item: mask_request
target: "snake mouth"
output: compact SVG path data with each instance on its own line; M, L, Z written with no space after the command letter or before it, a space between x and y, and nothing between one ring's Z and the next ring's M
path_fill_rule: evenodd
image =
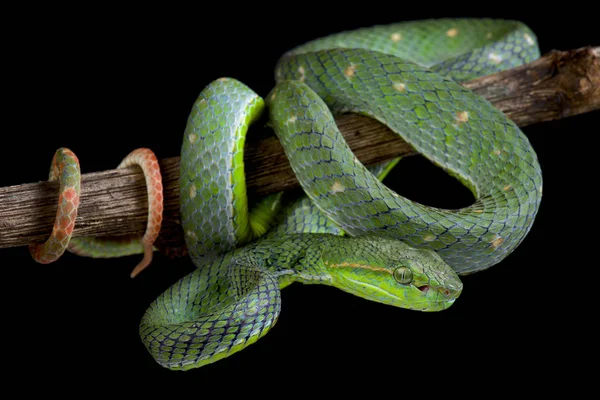
M442 295L442 297L446 299L446 301L454 301L460 295L462 287L456 290L448 287L440 287L435 289ZM428 295L428 292L433 288L429 285L425 285L416 287L425 295Z

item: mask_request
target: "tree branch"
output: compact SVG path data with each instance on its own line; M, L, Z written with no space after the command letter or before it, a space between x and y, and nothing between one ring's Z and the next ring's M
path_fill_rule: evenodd
M554 51L531 63L508 71L466 82L464 86L485 97L520 126L563 118L600 109L600 47L587 47L569 51ZM143 233L145 229L147 204L144 180L139 169L133 168L84 174L82 178L82 196L74 236L105 236ZM0 188L0 248L25 245L33 241L44 241L51 231L56 213L58 183L40 182ZM248 190L250 195L263 195L299 186L281 146L274 135L257 135L253 127L247 140L245 157ZM339 128L358 158L367 166L399 156L407 156L415 153L413 149L384 126L369 118L348 114L336 118ZM183 244L179 214L179 157L161 160L165 199L165 213L163 227L159 240L162 245Z

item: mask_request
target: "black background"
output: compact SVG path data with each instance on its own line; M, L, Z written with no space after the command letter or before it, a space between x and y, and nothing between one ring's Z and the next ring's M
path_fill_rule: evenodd
M4 361L17 374L52 378L56 388L66 387L73 377L88 377L106 383L117 377L130 377L135 386L171 379L206 390L234 380L228 391L238 386L255 391L272 381L325 381L336 387L374 377L394 388L409 371L427 369L429 375L440 376L453 372L466 378L508 361L504 374L525 376L532 370L569 370L571 365L558 359L588 352L586 319L578 313L595 308L584 296L596 290L586 278L595 261L586 260L586 250L598 243L592 227L596 206L586 200L597 182L596 146L591 142L599 132L597 113L523 128L538 154L544 175L544 196L538 217L528 237L512 255L488 271L463 278L465 288L457 303L442 313L419 313L370 302L329 287L296 284L284 290L282 312L276 327L256 344L220 362L186 373L163 370L147 353L138 336L138 323L147 305L168 286L193 268L188 259L171 260L157 253L151 268L132 281L128 276L138 257L115 260L94 260L67 254L53 265L37 265L25 248L0 249L3 293ZM187 114L203 86L222 76L236 77L264 97L273 85L273 68L278 57L286 50L311 39L342 30L412 19L461 16L521 19L537 33L543 53L600 44L592 10L570 9L523 12L509 6L470 8L465 4L420 5L420 12L399 1L381 13L376 2L336 3L337 10L325 11L325 4L286 2L272 8L264 5L236 10L237 5L222 3L175 10L148 7L127 10L119 8L25 10L4 16L16 25L5 33L3 43L3 94L0 186L45 180L54 150L65 145L78 155L84 173L114 168L123 156L136 147L151 147L160 158L178 155ZM466 205L471 198L464 188L416 156L401 163L387 183L404 195L427 204L448 207Z

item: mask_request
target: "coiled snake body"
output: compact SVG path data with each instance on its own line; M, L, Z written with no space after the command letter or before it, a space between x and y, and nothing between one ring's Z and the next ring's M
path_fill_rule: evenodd
M518 246L532 225L542 197L542 178L537 158L527 139L515 124L485 100L456 83L520 65L540 57L534 33L517 21L459 19L417 21L362 29L315 40L286 53L276 65L276 86L266 98L270 124L276 133L308 198L289 200L282 194L270 196L249 210L244 180L243 151L247 127L262 114L265 104L253 91L234 79L221 78L204 89L192 109L183 139L180 181L181 214L186 243L197 270L178 281L149 306L140 324L141 339L154 358L163 366L174 369L196 368L230 355L255 342L274 325L280 310L279 290L294 281L328 284L373 301L425 311L444 310L457 299L463 287L457 275L483 270L499 262ZM467 186L475 196L475 204L459 210L445 210L418 204L393 192L380 182L392 165L373 168L374 175L355 158L335 125L332 113L362 113L387 125L425 157Z

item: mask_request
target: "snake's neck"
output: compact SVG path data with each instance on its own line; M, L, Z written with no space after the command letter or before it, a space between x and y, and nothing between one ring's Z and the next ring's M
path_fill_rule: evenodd
M332 279L323 261L323 254L329 249L339 246L343 238L339 236L327 234L312 234L298 234L286 235L281 238L272 238L261 241L252 246L251 253L260 260L263 267L277 277L280 283L280 288L283 288L294 282L299 282L307 284L330 284Z

